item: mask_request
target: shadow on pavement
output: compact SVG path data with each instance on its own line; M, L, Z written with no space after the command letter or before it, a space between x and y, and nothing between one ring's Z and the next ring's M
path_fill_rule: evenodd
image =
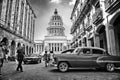
M111 73L120 73L120 70L116 70L113 72L107 72L106 70L102 70L90 69L70 69L66 72L64 73L79 73L77 72L81 73L79 72L83 73L84 71L84 73L93 72L98 72ZM61 72L57 69L52 69L48 71L53 72L59 73Z
M31 63L33 62L24 64L22 65L36 65L41 63Z
M16 71L12 71L14 72L10 72L3 74L1 75L3 76L14 75L21 73L22 72Z

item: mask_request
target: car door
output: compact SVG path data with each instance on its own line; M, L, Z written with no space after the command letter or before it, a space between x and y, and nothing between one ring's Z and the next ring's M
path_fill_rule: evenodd
M91 56L91 50L87 48L83 48L76 50L75 54L76 53L77 54L73 55L73 57L71 59L72 66L75 67L87 67L88 63L89 64Z
M91 67L92 62L91 61L92 57L91 50L90 48L82 48L81 51L80 51L78 56L79 60L78 65L79 63L78 67Z
M84 53L79 55L80 59L79 61L80 65L79 67L87 67L94 68L99 66L96 61L97 61L98 57L103 56L104 53L105 52L99 49L85 48L83 48L82 52Z
M92 62L92 66L95 67L99 67L98 63L97 62L98 57L106 56L105 55L104 53L106 53L102 50L98 49L92 49L92 60L91 58Z
M79 63L78 60L79 62L78 52L79 54L80 48L76 48L72 53L73 54L69 54L69 59L66 60L70 63L71 67L78 67Z

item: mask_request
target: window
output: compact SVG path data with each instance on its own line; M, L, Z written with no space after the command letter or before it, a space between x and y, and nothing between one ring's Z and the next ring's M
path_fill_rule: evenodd
M93 54L102 54L105 53L101 50L97 49L93 49Z
M75 54L79 54L79 53L81 49L78 48L75 52Z
M82 49L81 50L79 54L90 54L90 49L84 48Z
M1 18L2 8L2 4L3 0L0 0L0 16Z

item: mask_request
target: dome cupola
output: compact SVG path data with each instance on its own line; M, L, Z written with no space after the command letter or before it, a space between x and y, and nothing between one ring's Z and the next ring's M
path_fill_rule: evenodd
M49 24L51 26L60 26L58 27L63 26L63 20L62 22L61 16L58 15L58 13L57 9L55 9L54 14L51 18Z
M53 36L64 36L64 32L65 28L63 26L63 22L61 16L58 15L58 12L56 8L54 12L54 13L50 20L49 25L48 29L47 27L48 33L48 35Z

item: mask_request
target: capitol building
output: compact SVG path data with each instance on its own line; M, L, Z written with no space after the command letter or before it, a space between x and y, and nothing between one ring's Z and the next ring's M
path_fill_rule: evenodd
M43 41L39 43L39 40L37 41L35 47L36 45L36 51L35 49L36 53L38 53L42 52L46 50L47 51L53 51L55 53L60 53L60 52L69 48L70 48L70 40L67 40L67 36L65 36L65 32L64 34L65 29L63 25L64 25L61 17L58 13L57 9L55 9L54 13L50 20L48 24L49 25L47 29L47 33L48 32L46 36L45 37L44 41Z

